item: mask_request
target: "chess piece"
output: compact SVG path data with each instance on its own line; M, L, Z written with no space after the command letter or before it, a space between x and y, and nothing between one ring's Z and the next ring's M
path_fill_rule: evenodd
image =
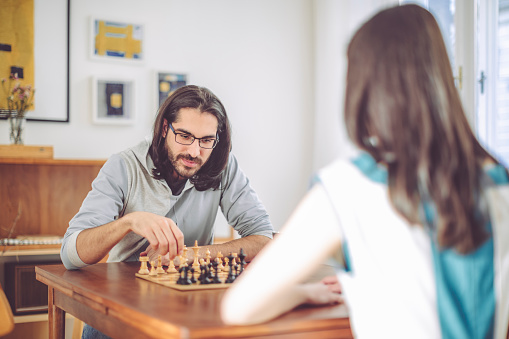
M165 272L162 266L162 256L160 255L158 255L157 265L156 272L158 274L164 274Z
M238 260L237 253L232 253L233 258L231 262L230 261L230 266L232 266L235 271L236 272L237 272Z
M214 271L214 273L212 281L214 284L218 284L222 283L222 282L219 276L218 270L218 266L219 264L217 259L212 262L212 266Z
M191 271L191 276L190 280L192 284L195 284L197 281L194 276L195 270L192 266L190 267L189 268L190 273Z
M200 284L210 284L211 282L211 280L209 276L210 274L208 267L208 266L204 260L202 259L201 258L200 263L201 263L200 268L201 273L198 279L200 282Z
M229 259L228 257L224 257L225 262L223 270L224 272L228 272L229 270Z
M155 261L151 261L150 263L151 267L149 274L149 276L157 276L157 275L155 267Z
M197 240L195 240L195 243L193 247L192 248L194 252L194 260L192 266L195 271L197 271L200 269L199 258L199 247L197 243Z
M230 255L226 258L228 258L230 263L233 263L229 265L229 272L226 280L225 283L233 283L235 280L236 279L235 274L233 271L234 256L231 252Z
M184 245L182 258L181 265L182 266L188 266L187 259L187 253L188 249L186 245Z
M167 271L168 274L172 273L176 273L178 272L176 268L175 269L174 259L169 261L171 262L170 263L168 268Z
M240 269L239 274L243 272L244 268L244 267L246 264L245 259L246 255L242 247L240 250L239 258L240 260Z
M145 256L140 256L140 260L141 264L140 269L138 272L138 274L143 275L148 275L149 273L148 266L147 264L149 260L149 258L146 254Z
M206 263L209 264L210 262L211 257L211 253L209 249L207 247L206 256Z
M191 281L188 276L189 268L188 266L181 266L179 269L180 276L176 283L176 284L183 285L190 285L191 283Z
M223 256L221 252L219 252L218 251L216 260L218 260L218 268L221 272L224 268L222 259L223 257Z

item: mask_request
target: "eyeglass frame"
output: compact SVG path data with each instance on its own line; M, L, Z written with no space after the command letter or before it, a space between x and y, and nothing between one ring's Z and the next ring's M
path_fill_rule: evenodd
M217 145L219 142L219 136L216 132L215 143L212 148L203 147L201 144L201 140L204 139L213 139L209 137L206 137L198 138L193 135L189 133L179 132L175 132L175 131L171 123L169 124L168 124L171 130L175 136L175 142L179 144L189 146L193 144L195 140L198 140L199 147L203 148L204 149L214 149ZM187 144L183 144L183 143L177 141L177 135L181 135L182 134L191 135L192 139L191 143Z

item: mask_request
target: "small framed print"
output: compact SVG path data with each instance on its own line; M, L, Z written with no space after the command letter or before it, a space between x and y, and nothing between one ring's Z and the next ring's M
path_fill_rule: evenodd
M134 81L123 79L109 79L92 77L92 93L93 113L92 122L98 124L123 125L128 125L134 123L135 114L134 113Z
M143 25L132 23L119 21L91 18L90 49L90 57L95 60L112 61L131 62L141 64L144 62L144 40L143 35L144 29Z
M166 99L169 96L176 90L179 88L187 85L187 74L170 72L156 71L156 81L157 91L156 89L157 97L157 108L159 108Z

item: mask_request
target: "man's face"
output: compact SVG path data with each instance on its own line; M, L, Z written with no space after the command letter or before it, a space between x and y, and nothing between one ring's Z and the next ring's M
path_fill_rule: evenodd
M184 178L188 179L195 175L202 166L208 161L213 149L206 149L199 146L199 140L196 139L191 145L185 145L177 143L175 139L175 135L166 121L163 124L163 135L166 139L166 145L169 159L175 170L174 177L178 179ZM186 136L192 136L198 138L216 138L218 122L215 116L206 112L201 112L194 108L183 108L179 110L177 118L172 124L176 134L181 133Z

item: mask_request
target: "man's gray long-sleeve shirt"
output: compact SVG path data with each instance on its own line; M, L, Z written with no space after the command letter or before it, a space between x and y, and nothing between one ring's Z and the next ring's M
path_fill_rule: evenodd
M199 245L208 245L213 243L214 235L214 224L219 206L226 219L242 237L250 235L262 235L272 238L273 227L270 222L267 212L249 183L248 179L241 170L234 155L230 154L227 167L223 172L220 188L215 190L197 191L188 179L181 194L175 197L165 180L157 180L152 177L153 162L148 152L150 143L145 140L138 145L109 158L92 184L92 189L85 199L79 211L70 222L61 247L61 259L67 269L77 269L87 265L78 256L76 245L77 236L82 230L107 224L131 212L144 211L171 218L184 234L185 244L190 247L197 240ZM110 252L108 262L135 261L148 244L146 239L130 231Z

